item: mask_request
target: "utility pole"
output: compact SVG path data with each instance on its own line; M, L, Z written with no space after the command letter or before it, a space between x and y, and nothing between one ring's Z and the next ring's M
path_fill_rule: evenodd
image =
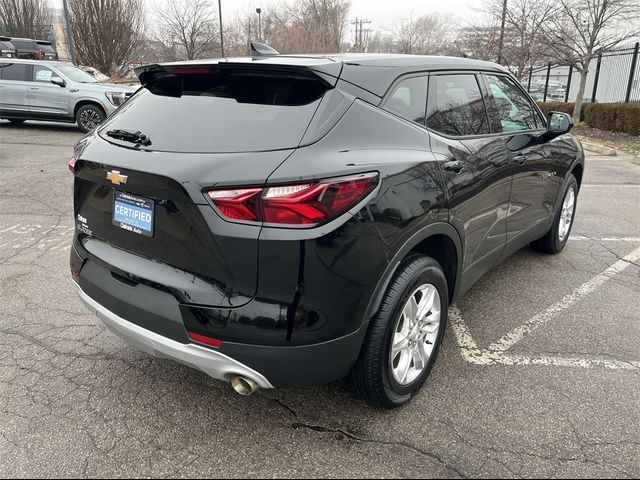
M500 64L502 63L502 56L504 40L505 26L506 21L507 5L507 0L504 0L502 13L501 24L499 44L498 58L497 63Z
M261 25L261 13L262 9L260 8L256 8L256 12L258 15L258 37L260 42L262 42Z
M224 49L223 28L222 13L221 4L221 0L218 0L219 12L220 35L221 51L221 57L224 57Z
M371 30L366 30L366 34L363 30L363 25L373 23L369 20L356 18L355 21L352 21L351 24L355 24L355 35L354 52L359 53L363 53L366 41L366 37L367 36L363 37L363 33L368 36L368 32Z
M358 28L359 22L357 16L354 22L353 20L351 23L352 25L355 24L355 38L353 50L356 52L358 51Z
M68 47L68 51L71 62L74 64L76 63L75 58L75 51L70 19L69 13L68 2L67 0L63 0L63 6L65 18L67 38Z

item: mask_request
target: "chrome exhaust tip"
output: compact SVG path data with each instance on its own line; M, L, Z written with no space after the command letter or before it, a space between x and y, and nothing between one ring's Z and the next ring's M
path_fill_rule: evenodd
M259 388L256 382L248 378L239 376L235 376L231 378L230 383L233 389L239 394L245 396L249 396L255 393Z

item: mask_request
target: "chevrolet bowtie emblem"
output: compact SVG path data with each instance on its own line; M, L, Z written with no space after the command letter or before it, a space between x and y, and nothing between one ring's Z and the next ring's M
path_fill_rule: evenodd
M115 185L125 184L127 182L128 176L124 175L120 175L120 171L111 170L113 171L107 172L106 179L113 183Z

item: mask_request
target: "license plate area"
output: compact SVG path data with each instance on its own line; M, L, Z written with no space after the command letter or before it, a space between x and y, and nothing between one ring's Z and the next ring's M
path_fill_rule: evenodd
M150 237L153 236L154 228L154 204L153 200L148 199L136 196L120 191L114 190L113 210L112 223L113 225L133 233Z

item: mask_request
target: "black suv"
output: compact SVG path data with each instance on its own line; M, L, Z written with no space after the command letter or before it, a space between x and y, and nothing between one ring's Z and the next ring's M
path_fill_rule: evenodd
M569 236L584 166L583 148L569 132L572 124L568 115L553 112L547 120L515 79L500 65L466 59L421 56L358 55L280 56L215 60L146 66L136 69L143 87L97 129L78 143L70 167L75 176L74 197L76 229L71 256L71 271L81 299L114 333L155 356L172 358L230 383L239 393L250 394L259 388L326 383L344 378L372 404L392 408L404 403L422 386L436 358L443 337L449 305L494 266L525 245L553 254L563 249Z
M35 59L37 60L44 59L44 52L42 48L36 40L25 38L10 38L11 42L15 48L17 53L17 58L31 59Z

